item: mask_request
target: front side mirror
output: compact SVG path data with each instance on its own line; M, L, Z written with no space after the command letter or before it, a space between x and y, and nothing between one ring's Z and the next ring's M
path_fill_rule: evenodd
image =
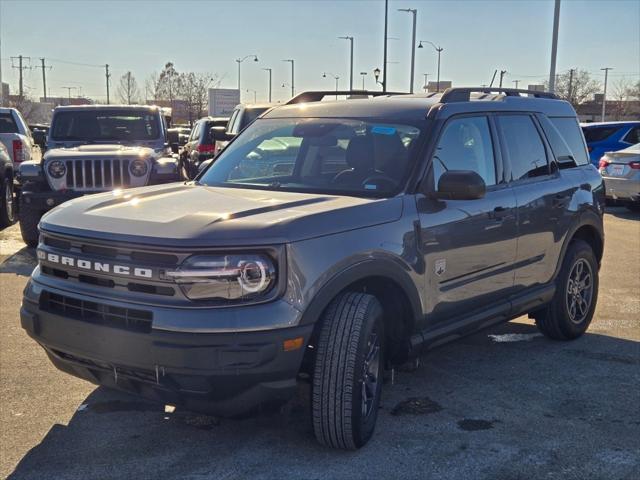
M443 173L438 180L437 190L435 194L436 198L448 200L471 200L480 199L484 197L486 193L486 185L482 177L477 173L473 171L463 170L451 170Z
M221 141L228 141L232 139L233 135L227 133L226 127L220 126L215 126L210 128L209 134L212 142Z

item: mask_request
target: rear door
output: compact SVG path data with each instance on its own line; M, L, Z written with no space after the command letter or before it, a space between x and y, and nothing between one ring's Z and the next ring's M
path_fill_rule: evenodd
M573 194L581 182L580 171L571 173L567 170L560 170L540 125L534 116L524 113L515 114L499 114L496 119L505 163L505 175L515 194L517 209L518 234L515 279L515 291L522 290L529 287L549 282L553 276L564 236L573 218L570 208L570 204Z
M418 197L417 206L420 222L421 249L424 256L427 317L430 324L451 320L455 317L471 315L505 299L513 287L517 229L514 192L505 181L493 121L487 115L466 115L453 117L444 125L431 161L431 172L427 179L427 188L436 191L439 178L445 170L473 170L483 178L487 186L485 198L475 200L440 200L427 197Z

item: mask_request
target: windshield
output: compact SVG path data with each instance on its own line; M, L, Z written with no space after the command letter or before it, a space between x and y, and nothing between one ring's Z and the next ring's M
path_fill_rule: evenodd
M116 141L129 142L155 140L160 136L159 116L146 110L103 110L63 111L55 113L51 134L51 138L55 141Z
M370 196L391 196L399 191L408 172L420 132L416 126L388 123L372 122L354 119L258 119L220 154L217 160L199 179L199 183L211 186L237 187Z

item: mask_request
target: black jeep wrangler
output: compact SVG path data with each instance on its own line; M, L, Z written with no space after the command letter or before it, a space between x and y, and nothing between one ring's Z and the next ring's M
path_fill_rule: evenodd
M28 246L36 247L38 240L38 223L42 215L53 207L78 196L117 189L179 181L181 177L178 167L178 157L173 155L167 139L167 110L155 106L129 105L93 105L89 106L63 106L55 108L46 143L46 152L41 161L29 161L21 163L17 176L20 183L19 206L20 227L23 239Z
M25 290L21 314L22 326L45 350L57 368L87 380L184 407L224 416L252 411L260 405L287 400L296 390L296 383L310 378L312 393L310 409L317 441L335 448L353 449L363 446L373 435L381 393L383 369L405 362L422 350L528 313L547 337L566 341L583 335L592 320L598 292L598 273L603 252L603 181L591 164L573 107L549 94L511 89L454 88L437 95L369 95L373 98L321 102L330 92L309 92L263 114L228 145L215 162L192 183L134 189L73 200L45 215L40 222L39 264Z

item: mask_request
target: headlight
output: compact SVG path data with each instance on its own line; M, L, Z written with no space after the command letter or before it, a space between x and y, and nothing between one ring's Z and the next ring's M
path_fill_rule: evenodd
M55 160L50 162L47 168L50 176L57 179L63 177L66 173L66 167L64 162L59 160Z
M147 163L143 160L135 160L130 163L129 168L131 174L137 177L141 177L147 174L148 168Z
M201 255L190 257L177 270L165 272L165 276L173 280L180 285L185 295L192 300L222 300L226 301L247 300L262 296L270 291L276 283L276 270L273 262L268 256L259 254L237 255Z

